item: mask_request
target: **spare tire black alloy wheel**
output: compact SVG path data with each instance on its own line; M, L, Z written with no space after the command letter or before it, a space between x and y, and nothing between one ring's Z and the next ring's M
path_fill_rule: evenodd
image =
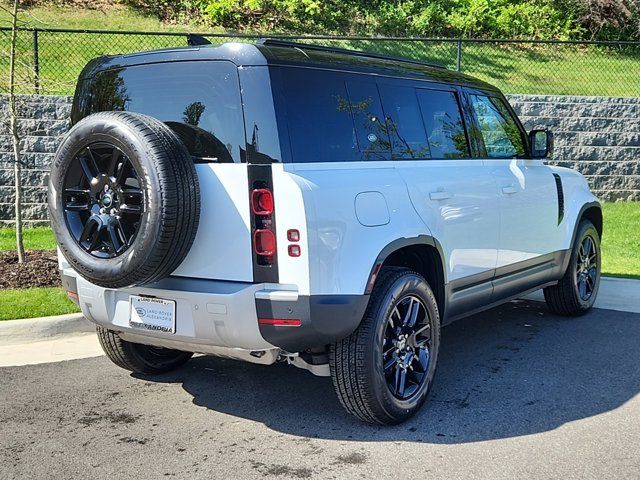
M127 250L136 236L145 207L144 194L140 187L139 175L129 159L118 147L104 142L97 142L87 146L74 157L71 163L64 182L63 205L66 223L71 233L80 246L92 255L101 258L109 258L119 255Z
M191 248L198 228L200 211L200 194L198 178L191 156L176 134L163 122L148 116L130 112L100 112L81 119L64 137L53 161L49 182L49 218L60 250L73 269L91 283L107 288L132 287L156 282L171 274L183 261Z

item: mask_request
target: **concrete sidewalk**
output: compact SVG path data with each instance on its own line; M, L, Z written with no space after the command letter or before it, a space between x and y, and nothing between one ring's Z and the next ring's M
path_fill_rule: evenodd
M99 356L103 354L95 333L95 326L88 321L80 313L60 316L18 320L12 320L0 322L0 367L29 365L54 362Z

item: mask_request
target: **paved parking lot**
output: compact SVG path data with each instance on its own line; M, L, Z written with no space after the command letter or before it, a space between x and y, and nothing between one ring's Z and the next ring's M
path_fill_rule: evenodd
M285 365L267 367L199 356L174 374L139 379L110 364L104 357L29 366L0 368L0 478L206 478L210 479L281 478L626 478L640 478L640 314L595 310L581 319L564 319L548 314L543 304L523 301L509 304L444 328L439 369L430 401L416 419L392 429L361 424L343 412L333 392L331 381Z

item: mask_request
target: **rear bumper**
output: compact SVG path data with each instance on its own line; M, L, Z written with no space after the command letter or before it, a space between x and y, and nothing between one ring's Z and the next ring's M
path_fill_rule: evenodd
M259 325L261 335L268 342L279 347L288 352L298 352L306 349L325 345L341 339L352 333L358 326L364 315L369 299L369 295L313 295L309 296L283 295L284 292L271 292L266 289L256 293L256 309L259 318L276 319L291 319L300 320L300 326L289 326Z
M136 342L204 353L220 354L220 348L250 352L281 349L292 353L333 342L350 334L358 325L364 314L369 296L346 296L338 295L316 296L302 296L291 286L272 284L258 284L170 277L149 286L119 289L108 289L91 284L67 267L62 272L64 288L76 286L79 305L86 318L96 324L120 333L123 338ZM129 325L129 295L145 295L176 301L176 334L136 329ZM259 324L258 318L299 319L299 326L276 326Z

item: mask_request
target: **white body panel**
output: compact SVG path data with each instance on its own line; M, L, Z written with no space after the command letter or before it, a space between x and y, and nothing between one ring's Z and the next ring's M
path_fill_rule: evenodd
M574 170L562 167L550 166L549 168L555 173L559 174L562 180L564 192L565 206L565 212L563 220L559 227L558 245L556 249L572 249L573 234L580 219L579 215L582 213L583 206L598 201L598 198L591 192L588 184L584 176L578 172Z
M253 277L250 213L248 190L247 164L201 164L196 166L201 194L201 207L200 222L194 243L188 255L173 275L187 277L252 282Z
M304 178L296 175L285 173L283 164L274 164L272 168L276 217L276 237L278 257L279 283L294 285L301 295L310 295L309 248L309 235L307 231L307 206L304 201L305 192L308 191L308 186ZM300 232L300 240L296 242L290 242L287 238L287 231L294 228ZM296 244L300 246L301 252L300 257L290 257L288 251L288 245Z
M406 183L413 206L443 248L447 269L445 276L448 282L491 270L496 267L499 237L499 225L500 213L494 180L482 160L437 160L433 161L398 161L396 167Z
M429 230L414 210L407 193L407 187L392 162L345 162L341 163L296 164L286 165L285 170L291 175L304 180L303 200L306 211L309 247L309 278L311 294L362 294L365 290L369 275L377 257L385 246L400 238L409 238L430 234ZM372 207L381 205L382 198L387 207L376 214ZM359 219L358 215L366 219L365 223L378 226L365 226ZM279 232L283 220L280 215L277 220Z
M559 250L559 241L560 229L558 225L558 206L556 186L551 169L540 160L505 159L501 160L484 160L495 179L499 200L500 220L500 237L497 267L502 267L530 259Z

